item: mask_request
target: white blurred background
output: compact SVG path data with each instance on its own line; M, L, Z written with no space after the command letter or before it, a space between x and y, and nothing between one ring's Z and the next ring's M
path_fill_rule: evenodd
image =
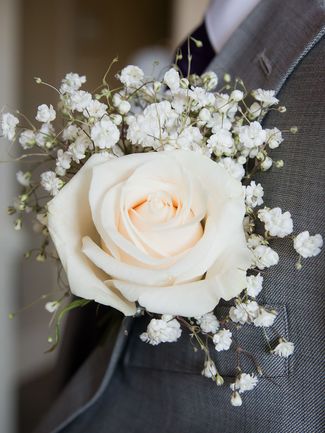
M46 81L56 84L68 72L76 72L87 75L90 88L95 86L113 57L119 56L119 68L130 62L136 62L146 69L151 67L154 60L160 60L160 66L167 66L177 46L201 21L209 0L139 0L135 2L99 0L58 0L51 2L40 0L0 0L0 110L18 109L33 119L36 108L41 103L55 103L54 95L49 89L35 84L33 78L38 75ZM13 231L13 219L7 215L6 210L17 190L15 174L20 167L16 164L3 162L9 159L10 147L2 138L0 144L0 264L0 433L30 433L40 417L50 403L52 395L51 389L42 387L43 378L50 375L58 354L44 354L47 344L49 314L44 310L42 302L18 314L13 321L8 319L8 313L19 310L55 287L55 271L48 265L25 260L22 254L36 242L35 236L28 228L19 232Z

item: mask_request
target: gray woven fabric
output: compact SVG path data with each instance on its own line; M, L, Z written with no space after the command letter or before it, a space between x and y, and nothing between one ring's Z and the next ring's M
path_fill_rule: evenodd
M125 349L114 354L121 355L111 380L107 380L91 402L54 431L64 433L260 433L321 433L325 430L324 405L324 310L323 296L325 276L324 255L306 261L302 270L297 274L292 248L286 240L276 240L273 245L280 255L280 265L267 271L260 301L278 308L280 313L276 323L277 330L296 343L295 353L289 361L264 355L265 345L258 329L245 326L238 335L243 345L248 345L251 351L265 366L267 378L261 379L256 389L243 395L243 407L235 408L229 404L230 391L228 387L219 387L201 376L202 354L193 352L187 337L183 336L179 343L151 347L141 342L138 336L146 327L145 319L135 319ZM287 107L287 114L272 113L264 120L265 127L277 126L284 129L296 124L300 129L297 135L286 135L284 143L274 153L275 157L285 161L285 170L274 169L260 178L264 186L267 203L291 211L295 224L295 233L309 228L312 233L319 232L325 235L324 201L325 179L325 89L324 74L325 40L320 38L324 32L325 17L323 3L315 1L290 1L265 0L239 29L212 66L218 72L226 70L242 77L251 87L278 88L281 103ZM235 363L230 354L223 354L217 357L219 367L229 380L234 374ZM84 376L80 372L75 379L81 393ZM246 360L243 367L251 371L252 365ZM54 410L52 418L60 412ZM222 314L222 308L216 312Z

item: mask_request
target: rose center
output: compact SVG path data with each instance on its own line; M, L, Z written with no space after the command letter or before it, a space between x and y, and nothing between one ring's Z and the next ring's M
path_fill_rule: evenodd
M155 223L161 223L166 222L175 216L178 206L177 202L166 192L156 192L148 195L145 200L133 207L130 211L130 219L134 222L135 213L143 219Z

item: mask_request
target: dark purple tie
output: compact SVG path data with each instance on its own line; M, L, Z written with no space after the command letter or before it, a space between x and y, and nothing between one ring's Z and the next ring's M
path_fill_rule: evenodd
M201 41L203 45L199 48L197 45L191 38L189 42L190 52L192 56L191 64L190 69L190 73L201 75L214 57L216 53L210 42L208 34L206 28L204 20L203 23L190 35L196 40ZM188 74L188 40L186 39L179 49L182 54L182 59L178 60L177 64L183 74L185 78Z

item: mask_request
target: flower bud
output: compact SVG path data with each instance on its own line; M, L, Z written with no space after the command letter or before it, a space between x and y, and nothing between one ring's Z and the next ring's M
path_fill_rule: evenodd
M19 196L19 198L21 202L25 202L27 201L29 196L27 194L23 194Z
M242 400L240 395L238 391L236 391L232 393L231 399L231 403L232 405L237 407L242 405Z
M301 262L297 262L295 266L297 270L301 270L302 268L302 266Z
M210 111L207 108L203 108L203 110L202 108L199 114L199 118L202 122L206 122L205 123L209 121L211 117Z
M204 85L207 90L210 91L216 87L218 83L218 78L215 72L211 71L207 72L206 72L201 76Z
M22 222L21 218L18 218L15 222L14 229L17 231L21 230L22 226Z
M110 117L113 123L118 126L119 125L121 124L122 120L122 116L118 114L112 114Z
M261 163L261 167L262 171L267 171L272 166L273 162L271 158L270 157L266 157L264 161Z
M256 156L257 159L263 161L265 159L265 155L263 151L260 151Z
M242 165L244 165L246 162L246 157L242 155L238 157L237 162Z
M114 106L117 107L119 106L122 100L120 94L116 93L113 96L112 101Z
M296 126L294 126L290 128L290 132L294 134L296 134L298 131L298 127Z
M39 253L36 257L36 261L40 262L44 262L46 258L45 254L43 253Z
M194 42L197 48L201 48L203 45L202 41L194 38L194 37L189 38Z
M130 111L131 107L130 103L127 101L121 101L119 105L118 106L118 110L120 114L124 115L128 113Z
M49 313L53 313L59 308L60 304L60 302L56 301L50 301L45 304L45 308Z
M187 89L189 85L189 82L187 78L181 78L180 81L180 87L184 89Z
M157 81L155 81L153 85L153 88L155 92L159 92L160 90L162 85L161 82Z
M286 112L287 110L285 106L280 106L278 109L279 112L282 113Z
M278 168L282 168L284 165L284 161L282 160L278 160L275 162L275 166Z
M227 83L231 82L231 75L227 73L225 73L224 76L224 81Z
M216 378L216 383L218 386L222 386L224 384L224 380L222 376L221 376L218 372L216 376L215 380Z
M230 99L236 102L238 102L242 100L244 96L244 93L242 91L238 90L235 90L231 92Z
M250 106L249 111L249 117L250 119L254 119L260 116L262 109L261 105L259 103L255 102Z

